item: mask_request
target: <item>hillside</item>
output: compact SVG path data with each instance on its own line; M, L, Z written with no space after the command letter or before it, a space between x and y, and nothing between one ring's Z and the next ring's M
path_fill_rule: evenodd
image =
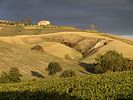
M76 62L72 61L68 61L64 59L58 58L60 57L53 56L44 52L35 51L30 49L30 48L23 46L25 45L16 46L18 45L9 44L4 42L0 42L0 62L1 60L0 65L1 72L3 71L7 71L12 67L17 67L21 70L19 71L25 76L22 78L26 79L30 79L34 77L39 77L41 75L45 77L46 76L47 76L46 68L48 63L52 61L55 61L60 63L64 70L67 69L71 69L75 70L78 74L83 74L79 71L83 71L84 73L84 69L77 64ZM35 74L34 76L34 73L38 73L37 75Z
M103 33L83 31L79 29L67 27L60 27L62 28L57 27L54 29L50 29L50 31L45 31L48 29L25 29L21 27L15 27L15 25L12 29L11 26L0 29L0 68L0 72L4 71L8 71L11 67L18 67L23 75L23 79L26 80L35 78L40 77L44 77L49 78L48 73L45 69L47 66L49 62L55 61L60 63L63 68L63 70L69 69L73 69L76 73L78 75L90 74L91 73L87 72L83 66L79 65L79 62L90 63L94 63L96 58L97 54L102 54L110 50L114 50L120 53L123 53L124 56L128 58L133 59L133 51L132 53L133 47L133 41L113 35L107 34L108 33ZM40 45L43 49L43 53L42 51L34 50L30 49L37 45ZM62 73L60 73L56 75L58 76ZM59 28L60 30L57 29Z

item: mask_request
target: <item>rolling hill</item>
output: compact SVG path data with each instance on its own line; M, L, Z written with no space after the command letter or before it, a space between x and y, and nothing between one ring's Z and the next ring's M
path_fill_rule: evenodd
M45 70L49 62L55 61L60 63L63 68L63 70L71 69L75 71L78 75L90 74L90 73L86 71L84 67L79 65L79 62L87 63L87 64L96 62L95 61L95 57L96 59L97 54L102 54L110 50L114 50L120 53L123 53L124 56L128 58L133 59L133 41L113 35L112 35L105 33L92 32L77 30L76 29L72 30L57 30L55 31L51 29L51 31L41 30L37 29L27 30L19 27L19 32L17 28L14 27L13 29L11 28L6 29L6 28L0 30L0 72L4 71L8 71L11 67L18 67L23 75L23 80L27 80L39 77L44 77L49 78L47 71ZM43 52L36 50L32 50L31 48L35 46L39 45L43 48ZM58 76L62 73L60 73L56 75ZM68 56L66 59L66 55ZM20 34L17 33L22 33Z

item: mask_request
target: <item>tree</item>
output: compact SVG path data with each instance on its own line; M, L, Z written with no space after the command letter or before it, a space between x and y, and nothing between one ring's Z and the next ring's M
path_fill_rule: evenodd
M12 67L9 71L9 78L10 82L20 82L21 80L21 78L19 78L23 75L21 75L18 68L14 67Z
M18 68L14 67L13 67L8 71L10 72L2 72L1 76L0 77L0 82L4 83L13 82L20 82L21 80L20 76L21 78L22 76L20 73Z
M123 57L123 55L118 53L115 51L108 51L103 55L98 55L96 59L97 63L96 68L95 66L95 71L101 73L103 73L107 71L108 70L110 70L114 72L116 71L120 71L127 70L128 64L128 63L127 59Z
M24 19L19 22L23 24L26 25L32 25L32 19L30 18L26 19Z
M72 70L67 70L63 72L61 76L62 77L66 78L67 77L71 77L76 76L75 72Z
M129 59L127 59L128 63L128 68L129 70L133 70L133 60Z
M49 71L49 75L53 75L57 73L57 72L61 72L62 70L62 68L59 63L55 62L52 62L48 64L48 66L47 70Z

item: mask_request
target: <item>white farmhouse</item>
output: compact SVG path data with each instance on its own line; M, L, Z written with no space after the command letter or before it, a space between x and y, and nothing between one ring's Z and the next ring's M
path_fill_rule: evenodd
M39 26L46 25L50 25L50 21L44 20L40 21L38 23Z

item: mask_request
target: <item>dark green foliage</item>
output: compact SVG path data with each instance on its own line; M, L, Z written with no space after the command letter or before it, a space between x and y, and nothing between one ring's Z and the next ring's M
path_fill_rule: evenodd
M55 62L52 62L48 64L48 66L47 70L49 71L49 75L53 75L57 73L57 72L61 72L62 70L62 68L59 63Z
M2 72L1 76L0 77L0 83L8 83L9 81L9 74L6 72Z
M12 82L20 82L21 80L21 78L19 78L23 75L21 75L18 68L14 67L12 67L9 71L9 81Z
M34 92L30 91L26 91L22 92L14 91L16 92L3 92L1 93L0 91L0 100L9 100L7 99L12 100L81 100L83 99L79 99L79 98L75 96L71 96L66 93L63 93L61 94L57 92L53 92L55 91L49 93L46 91L34 91L36 92L32 91ZM10 97L8 96L6 95L10 95Z
M62 77L66 78L67 77L71 77L76 76L75 72L72 70L67 70L63 72L61 76Z
M107 70L107 68L100 66L100 64L99 64L97 65L96 65L94 69L94 73L105 73Z
M96 57L97 64L95 68L95 72L98 73L103 73L107 71L108 70L110 70L114 72L117 71L122 71L127 70L128 66L128 62L127 58L124 58L122 54L120 54L115 51L108 51L103 55L98 55L97 59Z
M44 79L33 82L14 83L8 84L0 84L0 100L132 100L133 98L133 72L131 71L124 71L122 72L116 72L106 73L102 74L94 75L93 74L80 77L76 76L76 77L67 78L53 79Z
M21 78L19 78L23 75L21 75L18 68L14 67L13 67L8 71L10 72L2 72L1 76L0 77L0 82L2 83L15 82L20 82L21 80Z
M133 70L133 60L129 60L128 58L129 67L128 68L129 70Z

